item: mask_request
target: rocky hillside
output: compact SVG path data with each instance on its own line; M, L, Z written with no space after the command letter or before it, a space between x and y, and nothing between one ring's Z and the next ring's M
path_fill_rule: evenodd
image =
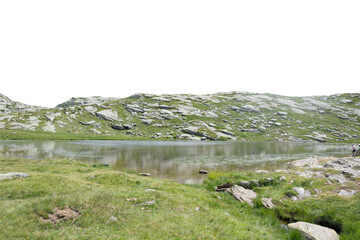
M311 97L290 97L268 94L262 94L238 92L231 92L205 95L165 95L136 94L124 99L99 97L79 98L73 98L53 108L44 108L31 106L13 101L0 93L0 133L12 139L11 134L18 136L25 134L36 137L40 133L41 137L58 138L72 135L78 138L147 139L151 138L166 139L201 140L220 140L283 141L357 141L360 137L360 94L347 94Z

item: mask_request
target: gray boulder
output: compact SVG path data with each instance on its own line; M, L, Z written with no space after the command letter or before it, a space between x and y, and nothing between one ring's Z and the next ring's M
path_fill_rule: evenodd
M230 188L226 190L239 201L248 203L249 205L253 206L253 204L252 199L256 198L257 194L252 190L243 188L243 187L236 185L235 185Z
M104 110L103 110L96 113L97 114L95 115L101 119L109 121L120 121L120 119L118 117L118 113L115 111L108 109Z
M9 172L11 173L0 174L0 180L9 179L16 178L16 177L20 178L24 178L29 177L29 175L25 173L19 172Z
M140 106L136 104L131 104L133 105L128 105L126 106L126 110L127 110L132 113L144 113L144 109L140 107Z
M206 117L213 118L217 118L220 116L212 111L205 111L204 114Z
M166 119L171 120L169 119L174 119L175 117L174 113L170 111L165 109L161 109L160 112L161 116Z
M294 223L288 224L289 229L295 229L300 231L307 239L312 240L339 240L339 237L337 233L332 229L318 225L305 222L298 222Z
M111 124L111 128L115 129L116 130L131 130L133 127L133 125L127 124Z
M155 120L151 119L143 119L142 122L146 125L151 125L151 123Z
M241 107L233 106L232 105L231 110L239 112L251 112L256 113L260 112L258 107L251 105L247 104L242 106Z
M240 111L251 112L257 113L260 112L258 107L252 105L248 105L248 104L246 105L242 105L244 106L240 107Z
M270 198L262 198L261 200L264 207L267 207L265 208L271 209L275 207L276 206L272 203L272 199Z
M342 190L337 194L340 196L346 197L350 197L354 195L356 195L354 194L358 191L354 190L345 191L347 190Z
M55 127L51 122L47 122L43 128L42 128L44 131L51 132L55 133L56 131Z
M300 187L294 187L293 190L298 194L298 198L301 200L308 197L311 197L311 194L309 190L305 190L304 188Z
M78 122L82 125L87 126L93 126L99 128L100 128L101 124L96 122L97 121L92 120L90 121L82 121Z

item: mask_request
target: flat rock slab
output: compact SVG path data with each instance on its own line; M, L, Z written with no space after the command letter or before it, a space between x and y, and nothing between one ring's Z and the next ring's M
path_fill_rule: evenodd
M265 208L271 209L275 207L276 206L272 203L272 199L270 198L262 198L261 200L264 207L267 207Z
M0 180L9 179L18 177L20 178L24 178L29 177L29 175L25 173L17 172L12 172L10 173L0 174Z
M100 111L96 113L96 116L104 120L111 121L120 121L120 119L118 117L118 113L115 111L109 109L105 109L105 110Z
M332 229L318 225L305 222L298 222L294 223L288 224L289 229L295 229L300 231L307 239L312 240L339 240L339 237L337 233Z
M227 191L238 200L242 202L246 202L250 205L253 206L253 204L252 199L256 198L257 194L252 190L243 188L243 187L236 185L235 185L228 189Z

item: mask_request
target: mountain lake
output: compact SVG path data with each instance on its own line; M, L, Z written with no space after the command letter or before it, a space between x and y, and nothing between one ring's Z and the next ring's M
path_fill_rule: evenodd
M188 184L201 182L208 176L199 174L199 170L228 172L239 171L285 169L288 161L317 156L342 157L351 156L351 144L315 143L275 142L220 142L186 141L141 141L75 140L71 141L63 140L54 141L46 140L13 140L11 141L0 141L0 157L14 157L32 159L75 159L90 164L103 163L108 164L119 170L135 171L141 173L150 173L153 177L172 179L178 182Z

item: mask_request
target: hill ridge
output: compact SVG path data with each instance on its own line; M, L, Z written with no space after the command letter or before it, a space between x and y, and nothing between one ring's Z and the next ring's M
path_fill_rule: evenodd
M20 138L25 133L34 138L68 138L87 139L91 138L102 139L139 139L206 140L293 141L316 141L321 142L354 141L359 139L360 133L360 93L339 94L326 96L300 97L285 96L263 93L237 92L220 92L220 93L196 95L192 94L165 94L159 95L138 93L125 98L104 97L98 96L73 98L52 108L33 106L13 101L0 93L0 130L3 134L3 138ZM17 135L10 134L11 131Z

